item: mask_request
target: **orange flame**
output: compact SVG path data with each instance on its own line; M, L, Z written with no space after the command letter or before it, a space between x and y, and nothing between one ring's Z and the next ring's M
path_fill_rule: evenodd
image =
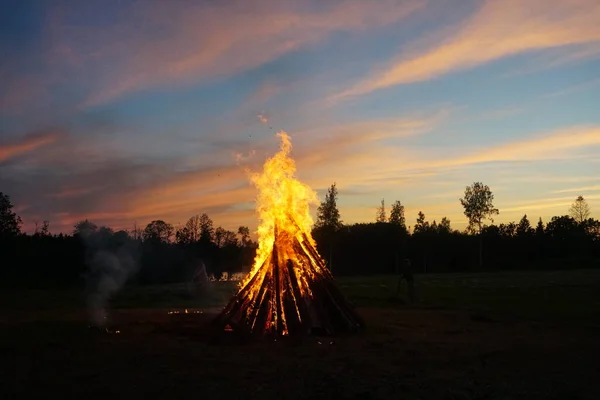
M308 333L313 329L322 329L329 333L353 331L362 327L364 323L334 285L332 276L316 248L316 244L310 233L313 222L309 212L310 204L318 202L316 193L294 177L296 169L295 162L289 155L292 147L289 136L284 132L279 132L278 136L281 140L280 152L265 161L262 173L252 174L251 180L258 189L257 206L260 221L258 231L258 251L251 271L241 284L238 292L229 302L215 321L229 330L239 329L244 332L263 334L268 333L283 335Z
M271 158L267 159L264 164L262 173L255 173L251 175L251 180L258 190L256 211L259 215L258 240L257 254L251 271L240 284L242 288L254 277L273 250L275 238L275 226L277 226L278 240L284 241L295 236L301 244L307 238L313 247L315 243L310 233L313 221L310 215L310 204L318 204L317 194L307 185L297 180L295 176L296 168L295 161L289 156L292 146L290 138L285 131L281 131L276 134L281 140L280 151Z

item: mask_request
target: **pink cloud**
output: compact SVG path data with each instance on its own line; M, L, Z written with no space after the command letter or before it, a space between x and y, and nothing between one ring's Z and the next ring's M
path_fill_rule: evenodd
M454 33L449 33L445 28L437 35L412 45L413 50L400 55L397 59L388 65L373 71L371 75L355 84L349 89L335 96L333 100L338 100L345 97L363 94L386 87L432 79L455 71L469 69L503 57L534 50L551 49L561 49L563 57L571 60L600 55L600 3L594 0L575 0L550 2L542 0L488 0L462 25L454 28ZM581 45L588 44L584 49L582 54Z
M58 60L68 54L67 65L75 70L81 78L91 84L97 82L83 106L103 103L127 93L147 87L193 83L206 79L224 77L261 65L291 51L319 42L335 31L363 31L397 22L423 6L425 0L416 0L401 2L390 0L367 2L356 0L323 3L314 1L300 3L291 1L264 1L185 2L186 5L151 1L136 3L132 8L123 10L111 28L82 26L78 22L82 8L61 9L52 13L48 27L54 42L51 59Z
M0 144L0 161L5 161L20 155L31 152L48 145L54 143L64 136L63 132L51 131L46 131L40 133L32 134L13 142L4 144Z

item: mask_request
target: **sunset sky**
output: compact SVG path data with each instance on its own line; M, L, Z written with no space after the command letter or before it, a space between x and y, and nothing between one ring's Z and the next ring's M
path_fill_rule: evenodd
M71 232L75 223L85 218L120 230L162 219L178 227L192 215L205 212L219 225L235 231L239 225L258 226L253 206L256 193L244 170L257 171L280 144L274 134L282 128L292 137L299 178L316 190L321 200L329 184L337 182L343 222L373 222L378 202L400 200L406 207L407 224L413 225L420 209L430 221L448 216L454 229L464 229L466 222L459 200L466 186L478 180L491 187L499 213L496 222L518 221L526 212L532 222L564 214L578 194L588 199L594 217L600 217L600 0L407 0L131 1L127 0L51 1L11 0L3 2L0 18L0 191L9 194L29 233L35 221L49 220L51 232Z

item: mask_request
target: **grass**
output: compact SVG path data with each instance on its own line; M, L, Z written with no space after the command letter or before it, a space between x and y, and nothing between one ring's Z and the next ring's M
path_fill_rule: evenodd
M568 271L557 271L509 272L457 274L433 274L416 276L416 292L421 306L445 309L457 309L496 314L521 318L576 322L582 322L600 320L600 270L580 270ZM347 296L359 304L377 307L389 307L389 298L396 293L396 277L378 276L376 277L357 277L341 279L339 283Z
M518 318L576 322L600 320L600 270L552 271L440 274L416 275L417 307L445 309L456 309L509 316ZM131 286L124 288L111 302L111 308L117 309L144 308L204 308L224 306L237 289L237 282L214 282L205 296L200 297L192 295L186 284L135 287ZM398 306L398 302L391 301L396 295L397 276L368 276L364 277L341 277L336 280L343 293L359 307L389 308ZM30 290L15 292L0 292L0 309L11 310L45 309L52 310L58 309L69 310L85 307L85 296L81 290Z
M93 398L110 396L122 398L198 396L212 398L290 398L389 399L600 399L600 388L596 375L600 368L598 335L600 331L600 271L579 270L551 272L517 272L474 274L416 275L418 303L411 306L395 300L396 278L391 276L339 278L338 284L349 299L356 303L367 324L367 330L359 335L336 338L307 338L303 343L261 342L245 345L215 345L205 340L202 331L212 316L200 313L192 322L193 331L177 329L179 323L167 315L166 310L174 308L208 309L223 306L237 288L233 282L216 282L202 299L192 295L185 285L167 285L152 287L127 287L111 301L111 315L121 334L104 334L88 329L84 296L79 290L0 292L0 351L4 355L0 364L7 373L0 376L0 394L1 398L36 397L68 393Z

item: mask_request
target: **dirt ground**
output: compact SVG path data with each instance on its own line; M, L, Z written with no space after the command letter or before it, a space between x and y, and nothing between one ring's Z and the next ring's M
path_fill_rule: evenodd
M112 314L113 325L120 333L104 333L88 328L86 313L75 311L5 312L0 319L2 366L0 397L5 399L59 396L91 398L111 398L287 399L600 399L600 341L600 324L573 324L529 321L470 312L396 306L382 309L368 308L358 309L368 325L364 332L352 336L336 338L307 337L301 343L284 340L241 343L231 340L215 341L208 326L215 310L203 310L202 314L174 317L164 309L143 309L115 310Z

